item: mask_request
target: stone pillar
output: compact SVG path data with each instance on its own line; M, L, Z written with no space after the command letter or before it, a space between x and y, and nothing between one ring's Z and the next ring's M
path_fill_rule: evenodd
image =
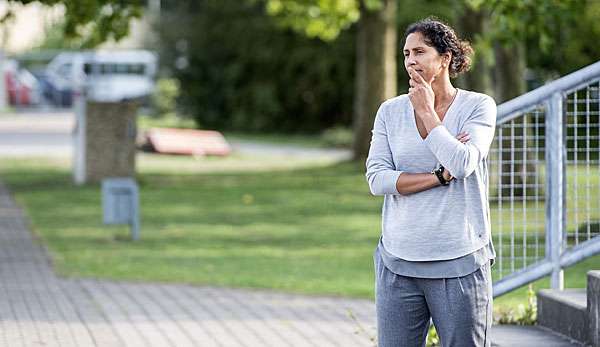
M86 106L85 147L85 182L100 182L103 178L114 177L135 177L135 163L136 115L138 106L137 102L132 101L118 102L100 102L88 101Z
M600 271L597 270L587 272L587 306L589 339L589 343L594 347L600 347Z

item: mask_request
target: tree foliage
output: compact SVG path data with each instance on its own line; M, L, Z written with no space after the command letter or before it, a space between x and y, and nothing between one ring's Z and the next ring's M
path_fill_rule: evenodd
M348 28L360 18L360 14L361 6L368 10L377 10L381 8L382 4L381 0L288 0L251 0L254 2L265 2L267 12L278 20L279 24L305 34L309 37L317 37L324 40L329 41L333 40L339 36L340 32Z
M600 4L598 1L580 0L462 0L462 6L477 10L485 10L489 15L489 23L487 32L477 33L475 43L478 52L486 57L489 63L493 64L493 43L496 42L503 46L511 46L517 43L525 43L527 65L546 75L542 70L553 70L557 67L563 74L576 68L575 66L566 71L561 68L565 66L558 61L575 57L565 55L565 45L572 44L574 39L576 44L588 41L586 32L595 27L597 32L600 27L596 17L591 16L594 8L598 9ZM538 68L541 61L551 57L560 57L555 66L546 65L543 69ZM588 56L586 60L588 65L595 58ZM580 37L573 36L574 32L585 35ZM564 42L567 37L570 42ZM585 63L577 66L582 67Z
M82 47L93 47L109 39L119 40L127 35L129 28L129 23L131 19L140 17L145 0L109 0L8 0L8 4L22 4L26 5L35 2L50 6L60 5L64 5L65 10L64 33L67 38L80 38L82 42ZM9 11L5 14L3 19L9 19L13 14L9 5Z
M564 9L560 19L549 21L547 33L548 39L545 39L546 44L539 46L543 49L535 49L537 38L533 35L526 39L528 67L547 79L554 78L567 74L599 60L600 56L600 46L595 39L600 36L600 1L590 0L579 0L568 9Z
M551 43L556 36L557 23L573 23L584 8L585 1L579 0L530 0L526 1L520 0L463 0L466 6L489 9L491 24L488 36L495 40L501 41L505 44L535 38L537 42L532 42L538 47L546 51L550 48Z

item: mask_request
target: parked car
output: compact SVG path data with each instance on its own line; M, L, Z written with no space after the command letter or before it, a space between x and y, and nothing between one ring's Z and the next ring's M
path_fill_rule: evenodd
M44 77L44 95L53 105L63 107L71 106L72 103L73 77L72 61L78 53L65 52L58 55L49 63L45 70Z
M10 105L15 106L32 105L39 104L41 97L41 86L36 77L26 69L19 67L18 63L15 60L9 59L3 62L4 75L4 79L8 101Z
M142 98L152 93L154 86L154 79L157 61L156 55L148 51L142 50L128 50L126 51L101 51L67 52L57 55L46 68L45 79L48 97L54 104L61 106L69 106L72 102L72 95L77 83L81 83L85 88L87 98L97 101L117 101L128 99Z

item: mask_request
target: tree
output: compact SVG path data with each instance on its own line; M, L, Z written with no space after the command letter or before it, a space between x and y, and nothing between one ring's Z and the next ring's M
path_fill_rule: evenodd
M458 17L456 21L456 26L459 36L469 41L474 47L474 55L471 70L466 74L460 76L459 80L463 88L476 91L490 95L494 95L494 91L492 83L492 73L493 51L490 47L490 41L486 34L489 33L490 19L489 9L481 8L477 8L461 2L454 2L455 9L458 13Z
M501 103L523 94L527 91L526 79L527 55L528 49L548 52L552 44L552 38L560 35L556 28L559 23L569 26L575 24L577 14L582 12L582 2L574 0L566 1L540 0L523 1L517 0L494 0L490 1L474 0L465 0L463 15L471 18L464 18L463 29L470 30L477 39L475 44L482 48L488 48L487 52L483 50L483 57L489 54L489 49L493 49L494 63L493 67L494 93L497 102ZM523 152L524 148L531 148L532 144L525 142L525 138L533 139L532 129L523 127L525 123L530 124L535 121L527 114L512 121L514 127L499 130L503 139L502 148L513 146L518 150L499 153L503 172L512 174L502 176L503 195L513 194L517 196L536 194L535 187L524 189L527 176L537 172L537 159L532 151ZM479 88L488 89L487 80L472 81ZM485 57L483 59L483 69L487 69ZM482 61L477 59L476 64Z
M397 66L396 62L397 40L395 16L396 12L396 0L383 0L379 10L371 11L364 2L360 4L360 11L361 15L358 24L356 55L355 93L353 113L353 123L354 135L353 150L354 158L358 160L367 156L370 143L370 133L376 111L382 101L397 95Z
M65 13L64 32L66 37L78 37L83 38L83 47L93 47L111 38L117 41L126 36L129 30L129 23L132 18L140 18L145 1L141 0L129 0L125 1L121 0L8 0L8 5L17 4L22 4L24 5L35 2L50 6L63 5L65 9ZM7 21L13 16L10 5L8 12L0 19L0 23Z
M265 0L267 12L278 18L282 25L291 27L312 37L319 37L324 40L333 40L345 29L357 21L357 27L355 89L355 99L353 113L354 140L353 151L355 159L363 159L367 154L369 146L370 132L376 111L381 102L396 95L397 87L397 76L396 59L397 45L396 22L396 0L355 0L351 1L335 0L310 0L306 1L288 0Z

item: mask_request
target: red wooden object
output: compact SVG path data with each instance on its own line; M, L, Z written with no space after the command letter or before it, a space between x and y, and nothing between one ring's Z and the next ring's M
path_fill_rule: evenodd
M203 156L205 155L220 156L228 156L231 152L231 148L221 133L217 131L163 128L152 128L146 134L147 141L157 153L174 154L197 155Z

